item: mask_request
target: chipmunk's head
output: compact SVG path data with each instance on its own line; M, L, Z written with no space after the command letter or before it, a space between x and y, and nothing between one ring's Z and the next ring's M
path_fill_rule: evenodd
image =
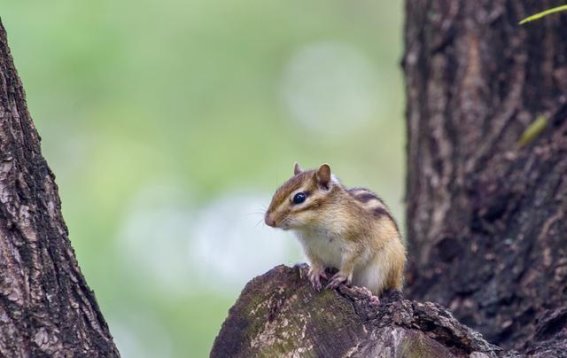
M297 162L294 167L294 175L279 188L278 188L273 197L269 207L265 214L265 223L269 226L286 230L291 229L303 229L318 223L320 216L320 212L328 202L328 198L333 188L339 182L332 176L330 166L326 164L321 165L317 170L311 170L303 171Z

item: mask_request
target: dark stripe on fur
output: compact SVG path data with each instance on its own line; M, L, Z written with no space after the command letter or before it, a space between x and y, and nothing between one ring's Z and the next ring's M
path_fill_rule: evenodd
M378 201L386 206L383 200L377 195L373 192L367 189L363 188L353 188L346 191L354 198L359 201L363 203L367 203L373 199L379 200Z
M360 194L355 194L354 198L363 203L366 203L374 199L379 200L377 196L370 192L364 192Z
M321 199L323 198L316 198L318 199L313 199L311 202L307 203L304 207L298 208L294 210L295 213L304 211L308 210L312 210L318 208L323 204L324 200Z
M372 214L373 212L374 217L378 218L386 216L394 225L396 230L397 231L399 232L399 228L396 221L395 220L389 211L383 207L377 207L372 209Z
M375 217L380 217L385 216L391 218L391 216L389 212L383 207L377 207L372 209L372 212Z

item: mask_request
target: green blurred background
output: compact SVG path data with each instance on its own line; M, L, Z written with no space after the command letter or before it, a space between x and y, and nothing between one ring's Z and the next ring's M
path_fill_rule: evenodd
M225 316L247 280L281 263L292 264L303 260L299 246L291 235L267 228L261 218L275 188L291 175L294 160L309 168L327 161L345 184L374 188L390 205L398 218L402 218L404 128L402 75L399 66L402 44L402 2L331 0L301 1L113 0L81 1L5 0L0 15L7 31L15 62L26 89L29 107L42 138L43 152L56 175L70 236L83 272L96 295L123 357L206 357Z

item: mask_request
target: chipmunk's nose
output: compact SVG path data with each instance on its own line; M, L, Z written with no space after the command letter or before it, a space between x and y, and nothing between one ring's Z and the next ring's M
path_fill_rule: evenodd
M266 213L265 216L265 221L266 225L267 225L271 227L275 227L276 225L275 219L268 213Z

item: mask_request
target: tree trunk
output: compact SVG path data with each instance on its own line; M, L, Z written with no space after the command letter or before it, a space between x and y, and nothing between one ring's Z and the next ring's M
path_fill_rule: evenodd
M61 214L59 197L53 174L41 154L39 137L27 109L23 87L18 76L8 47L5 29L0 22L0 357L115 357L119 355L93 294L81 273L68 237L68 233Z
M517 25L523 17L563 3L558 1L496 0L484 1L406 0L406 12L404 69L406 74L408 142L407 211L409 250L413 263L410 268L408 294L414 298L430 300L448 306L458 319L481 332L490 342L529 353L546 352L551 356L563 356L567 350L567 104L567 15L554 15L524 26Z

